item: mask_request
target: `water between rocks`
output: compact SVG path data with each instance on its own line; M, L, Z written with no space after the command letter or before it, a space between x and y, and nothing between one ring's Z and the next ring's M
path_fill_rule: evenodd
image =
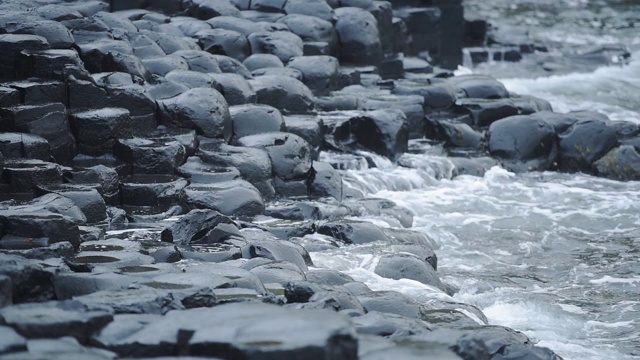
M364 163L342 172L346 183L376 197L387 198L411 209L415 214L414 228L431 236L438 245L439 271L443 280L461 288L452 300L479 306L493 324L505 325L524 332L541 346L549 347L568 360L607 359L615 360L640 358L640 182L619 182L578 174L540 173L514 174L498 167L491 168L483 177L461 176L451 179L452 165L436 146L422 154L409 156L418 169L402 168L372 154L367 155L375 160L377 168L368 168ZM607 114L612 120L626 120L640 123L640 5L638 1L542 1L534 0L500 1L466 0L466 11L501 21L531 25L533 36L558 48L615 41L628 46L632 52L632 63L625 67L613 66L600 68L592 72L531 78L525 64L489 64L477 67L474 71L519 76L501 79L510 91L541 97L550 101L555 111L594 110ZM424 301L448 298L444 294L414 281L384 279L373 273L379 255L385 252L384 246L368 245L312 254L315 265L344 271L375 290L393 289ZM372 219L381 226L387 226L388 219Z

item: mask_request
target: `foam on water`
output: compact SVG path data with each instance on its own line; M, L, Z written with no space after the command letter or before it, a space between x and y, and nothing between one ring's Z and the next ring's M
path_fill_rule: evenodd
M640 51L632 55L632 62L626 66L612 66L602 67L591 73L577 73L565 75L557 75L532 79L500 79L505 85L509 91L523 95L531 95L543 98L551 102L555 112L564 112L585 110L597 111L607 115L613 120L625 120L640 123Z
M640 266L636 260L640 249L640 182L625 183L578 174L538 173L514 174L499 167L492 168L483 177L461 176L454 179L432 177L426 169L401 169L370 154L375 162L381 162L383 169L349 170L344 173L346 182L374 196L387 198L415 212L414 228L431 236L438 244L439 272L443 280L460 288L453 300L474 305L482 309L492 323L508 326L523 331L542 346L549 346L567 359L631 359L638 346L640 307ZM373 272L380 255L386 251L382 244L366 246L356 246L312 254L315 264L343 271L375 290L395 290L422 301L448 297L440 291L414 281L384 279ZM424 179L407 188L397 185L405 182L407 177ZM378 175L384 180L375 187L368 186Z

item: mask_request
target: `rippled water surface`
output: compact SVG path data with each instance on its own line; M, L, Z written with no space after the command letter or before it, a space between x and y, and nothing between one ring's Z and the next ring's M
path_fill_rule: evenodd
M381 244L312 254L316 264L342 270L376 289L394 289L422 300L439 299L469 303L481 308L493 324L505 325L524 332L542 346L550 347L566 359L640 359L640 182L619 182L578 174L540 173L514 174L495 166L482 177L462 176L450 179L453 164L436 149L424 155L406 155L416 169L401 168L373 155L378 168L343 171L346 182L372 196L389 198L415 212L414 228L431 236L438 245L439 271L444 280L460 288L452 300L437 290L413 281L384 279L373 273L378 256L386 251ZM510 91L542 97L550 101L555 111L592 110L607 114L613 120L640 122L640 10L640 1L538 0L466 0L468 13L504 24L527 24L536 39L552 44L562 51L587 44L623 43L634 52L631 65L604 67L591 72L532 78L501 78ZM478 72L501 73L498 66L474 69ZM388 226L383 219L370 218L378 224Z

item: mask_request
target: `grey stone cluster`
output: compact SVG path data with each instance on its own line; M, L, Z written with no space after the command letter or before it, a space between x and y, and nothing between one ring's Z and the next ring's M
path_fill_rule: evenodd
M634 146L615 147L620 133L635 137L637 129L616 125L581 114L565 116L536 112L550 107L540 99L511 96L497 80L479 75L450 78L449 71L434 68L428 59L447 69L459 64L462 45L462 6L459 1L283 0L139 0L81 1L10 0L0 3L0 315L0 359L115 359L120 358L197 359L409 359L430 357L440 359L559 359L551 350L535 347L525 335L505 327L489 326L483 312L471 305L445 301L421 303L396 291L376 291L338 271L314 268L309 252L381 241L395 250L381 258L373 271L384 278L414 280L451 295L457 290L439 278L433 240L412 229L412 212L386 200L371 198L342 186L340 158L331 163L319 161L320 151L342 152L348 162L364 149L401 163L410 139L428 137L472 155L491 153L516 169L551 167L560 153L566 170L604 169ZM527 125L527 139L511 150L504 140ZM389 229L351 218L369 214L387 219ZM489 163L483 157L463 172L476 173ZM579 148L574 135L594 141ZM489 141L480 130L489 127ZM588 137L604 131L607 137Z

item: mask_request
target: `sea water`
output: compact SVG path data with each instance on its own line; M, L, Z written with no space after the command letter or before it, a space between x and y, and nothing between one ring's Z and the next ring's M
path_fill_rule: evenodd
M383 244L353 246L312 254L315 265L343 271L375 290L396 290L424 302L435 299L472 304L482 309L491 323L510 327L523 332L539 345L551 348L567 360L606 359L616 360L640 358L640 181L620 182L586 175L543 172L515 174L499 167L492 168L481 177L464 175L452 178L454 166L438 147L434 147L423 154L404 155L413 168L401 167L373 154L367 154L377 166L369 169L365 162L342 172L346 185L363 191L367 196L387 198L412 210L415 215L413 228L430 236L437 248L441 279L461 289L451 298L434 288L409 280L392 280L380 277L373 272L380 256L389 251ZM466 0L471 12L500 20L529 24L538 38L569 48L590 43L619 41L633 50L632 61L628 66L605 66L588 73L508 78L501 79L511 92L541 97L550 101L555 111L593 110L606 114L613 120L640 123L640 40L640 1L538 0L496 1ZM518 64L487 64L467 71L491 73L523 73ZM381 226L393 226L388 220L372 216L368 219ZM606 26L614 21L622 21L623 25ZM505 66L512 67L510 72L498 71ZM637 24L635 32L624 25Z

